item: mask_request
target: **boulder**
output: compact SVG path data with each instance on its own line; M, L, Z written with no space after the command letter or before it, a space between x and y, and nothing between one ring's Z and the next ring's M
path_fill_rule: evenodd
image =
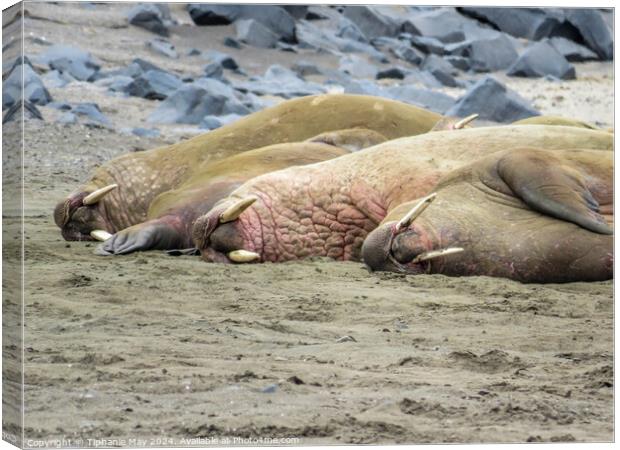
M459 87L463 85L455 79L454 76L457 72L453 65L436 55L430 54L425 59L421 67L421 69L425 70L432 74L442 85L450 87Z
M54 45L36 59L41 63L49 65L50 68L57 70L62 73L67 73L77 80L84 81L93 81L97 72L99 71L100 66L89 53L74 47L61 45Z
M411 45L425 53L430 54L443 55L445 52L445 44L438 39L432 37L420 36L412 35L410 39Z
M188 4L187 9L193 22L197 25L226 25L232 23L241 16L242 6L240 5L223 5L199 3L197 4Z
M173 59L178 59L178 54L174 45L167 40L160 38L155 39L151 40L146 43L146 47L157 53Z
M402 86L394 86L386 89L387 95L390 98L419 106L441 114L443 114L455 104L455 99L448 95L436 91L417 88L412 86L404 85Z
M76 80L67 73L62 73L56 70L51 70L42 76L42 80L45 86L52 88L60 88L65 86L71 82Z
M552 37L546 41L570 62L580 62L598 59L598 55L589 49L570 40L562 37Z
M101 126L110 127L111 123L107 117L102 113L98 105L94 103L80 103L72 107L71 112L75 115L81 118L85 119L84 124L88 126Z
M130 9L127 13L127 17L130 24L143 28L160 35L165 36L169 36L168 26L172 23L167 19L165 11L169 7L165 4L159 4L147 3L145 4L139 4ZM170 15L168 9L168 17Z
M297 20L305 18L309 8L309 6L305 5L283 5L282 8L296 20Z
M149 70L135 79L127 86L126 93L133 96L156 100L163 100L178 89L184 83L177 77L169 73L159 70Z
M465 34L462 30L466 19L451 8L441 8L436 10L413 15L407 18L402 27L404 31L413 35L434 38L445 43L451 43L463 41L465 38Z
M237 82L234 88L242 92L248 92L257 95L268 95L279 96L285 98L291 98L300 96L320 94L326 92L325 88L320 84L311 82L307 82L297 76L294 72L279 65L273 65L268 68L263 77L253 77L247 82Z
M223 67L219 63L213 62L209 63L203 68L204 76L208 78L212 78L220 80L224 80L224 76Z
M549 9L533 8L467 7L462 7L457 9L462 13L491 24L499 30L510 34L516 37L525 38L531 40L539 40L550 35L553 30L562 22L562 18Z
M323 73L321 68L317 65L313 63L306 61L300 60L293 65L291 69L300 77L304 77L310 75L320 75Z
M366 37L356 24L350 20L344 17L340 17L338 24L338 29L336 33L336 36L346 39L348 39L364 43L368 43L368 39Z
M496 37L489 39L469 40L462 43L446 46L447 52L454 56L459 56L467 59L471 69L477 72L487 72L508 69L519 56L511 40L502 34L498 34Z
M116 76L106 77L98 80L94 83L100 86L107 87L109 91L115 92L119 92L127 94L130 85L134 82L134 78L128 76L122 75L114 75Z
M463 97L459 98L455 105L444 113L449 116L464 117L475 113L479 114L482 120L486 120L504 123L511 122L532 116L541 115L528 102L513 91L508 89L494 78L490 76L486 76L470 87Z
M243 5L240 18L254 20L260 23L278 37L278 40L282 40L289 43L296 43L295 29L296 25L295 20L283 7L270 5Z
M31 119L44 120L42 115L39 110L34 103L25 100L24 102L16 102L8 109L3 117L2 123L4 124L13 121L20 121L23 117L26 119Z
M379 71L376 75L376 80L383 79L397 79L402 80L407 76L410 71L401 67L394 67Z
M579 31L586 45L598 55L603 60L613 60L613 36L604 19L600 11L590 8L572 8L565 10L565 16L567 21Z
M385 48L397 58L408 62L413 65L417 65L421 63L423 59L423 55L416 49L410 46L409 44L398 39L386 37L381 37L373 39L372 44L379 49L383 49Z
M29 64L20 64L13 67L2 84L2 110L12 107L16 103L21 103L22 99L36 105L45 105L52 100L51 96L39 76Z
M382 36L386 36L391 37L396 35L399 30L399 24L390 17L380 12L377 7L369 6L346 6L344 9L344 16L351 21L356 24L366 38L371 39Z
M376 67L364 59L355 55L345 55L340 59L339 66L339 70L356 78L366 78L373 79L377 76L378 70Z
M148 122L155 123L164 123L171 124L175 123L194 124L199 124L203 118L208 115L220 115L226 103L226 97L222 95L210 94L200 86L194 84L190 84L181 87L167 98L158 108L149 115Z
M532 77L543 77L547 75L561 79L575 79L576 75L575 68L551 45L547 42L537 42L526 49L509 69L507 73L509 76Z
M256 20L250 19L245 20L240 20L236 22L237 39L249 45L262 48L273 48L278 40L278 36L273 33L273 32Z
M241 49L242 47L241 43L237 40L234 38L230 37L226 37L223 42L224 45L231 48L237 49Z
M222 66L222 68L230 70L238 70L239 66L235 59L229 55L225 53L214 50L211 50L204 53L202 56L211 62L214 62Z

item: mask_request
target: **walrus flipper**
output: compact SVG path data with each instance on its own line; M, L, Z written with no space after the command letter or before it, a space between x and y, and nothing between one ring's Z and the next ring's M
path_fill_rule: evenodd
M97 254L104 255L104 254L115 255L126 254L138 251L178 249L192 247L185 240L184 235L170 223L163 218L159 218L132 226L120 231L104 242L97 251Z
M574 223L584 228L599 234L613 234L613 230L607 225L603 216L599 214L599 205L587 186L583 175L573 167L564 163L555 157L544 152L528 149L510 152L500 160L497 165L498 174L514 193L518 197L532 209L556 218Z

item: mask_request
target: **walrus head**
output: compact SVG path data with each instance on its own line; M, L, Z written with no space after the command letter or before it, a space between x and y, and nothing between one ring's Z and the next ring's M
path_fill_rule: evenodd
M114 232L113 228L110 223L106 220L106 215L100 202L107 195L119 186L115 184L111 184L104 187L88 192L81 191L71 195L66 199L58 203L54 210L54 221L61 230L62 235L65 240L74 241L81 241L104 240L108 237L110 232Z
M416 274L430 273L432 260L453 254L462 252L464 248L456 247L442 248L437 235L433 233L432 228L418 226L414 222L434 200L437 194L433 193L419 201L398 221L387 220L367 236L362 247L362 258L371 271L391 271L403 273ZM407 207L409 203L398 208ZM395 215L400 215L398 210Z

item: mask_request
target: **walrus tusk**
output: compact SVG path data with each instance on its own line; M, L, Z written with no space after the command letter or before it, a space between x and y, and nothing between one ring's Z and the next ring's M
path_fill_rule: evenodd
M453 127L455 129L461 129L465 127L465 126L473 121L479 117L479 114L475 113L475 114L470 115L455 123Z
M230 222L235 220L250 206L258 199L254 196L250 196L239 201L229 207L221 214L219 219L220 223L225 223Z
M99 189L98 189L87 196L83 199L82 203L87 206L95 204L100 201L103 197L113 190L119 186L116 184L112 184Z
M106 241L113 235L104 230L94 230L90 232L90 236L99 241Z
M228 253L228 257L231 261L239 263L245 263L254 261L260 259L260 255L254 252L249 251L245 250L236 250Z
M411 263L417 263L432 259L443 256L463 252L465 249L458 247L452 247L454 248L449 248L425 252L419 255L412 260Z
M437 195L435 192L423 198L420 202L419 202L397 223L396 228L398 231L407 227L430 205Z

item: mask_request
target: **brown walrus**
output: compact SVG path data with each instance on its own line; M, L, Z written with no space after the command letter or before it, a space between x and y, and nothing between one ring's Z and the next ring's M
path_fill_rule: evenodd
M560 282L605 280L613 277L613 233L610 225L613 221L613 153L588 150L566 150L554 152L530 148L521 148L496 153L445 175L434 190L435 194L421 201L412 201L395 208L365 240L362 251L364 262L373 270L383 270L414 274L425 273L439 273L454 276L481 275L504 277L523 282Z
M356 128L363 128L391 139L428 132L442 118L438 114L400 102L370 96L330 94L293 99L246 117L232 124L177 144L148 151L120 156L96 169L91 179L57 205L54 212L54 219L66 240L93 240L91 233L97 230L113 233L154 218L148 211L159 195L171 191L182 192L182 185L190 179L194 189L194 182L201 172L208 171L209 164L246 151L278 143L299 142L326 132ZM196 205L179 203L176 210L192 209ZM192 196L180 194L184 198Z
M573 127L529 125L511 126L465 129L458 132L444 131L393 140L366 150L321 163L274 172L252 179L237 189L205 215L196 220L193 230L194 241L205 261L238 262L239 251L245 255L244 261L283 261L313 256L326 256L341 260L360 260L362 242L393 208L406 201L428 195L443 174L486 155L517 146L528 146L556 150L572 147L599 150L612 150L613 136L608 133Z

